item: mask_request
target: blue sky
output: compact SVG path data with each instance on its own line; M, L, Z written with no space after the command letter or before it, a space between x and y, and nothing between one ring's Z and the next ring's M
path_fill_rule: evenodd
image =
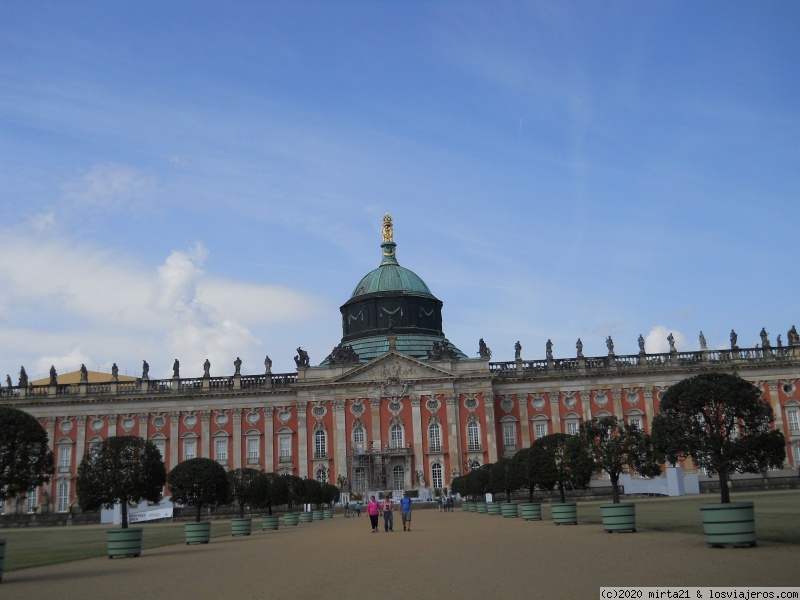
M701 329L712 347L726 347L733 327L742 346L754 346L764 326L773 342L799 320L797 263L800 145L800 5L792 2L92 2L27 2L0 3L0 375L44 375L48 369L110 368L137 375L145 358L153 376L170 376L173 358L180 358L183 376L200 376L207 356L213 375L228 375L240 355L244 373L260 373L267 353L276 372L293 371L295 348L302 345L317 365L341 339L340 308L362 276L379 264L381 216L393 215L399 262L418 273L444 303L444 333L471 357L483 337L497 360L513 360L513 342L521 340L523 359L543 358L548 338L557 357L573 357L579 336L587 356L606 354L605 338L612 335L617 354L635 354L640 332L650 353L667 350L666 334L673 332L679 350L696 350Z

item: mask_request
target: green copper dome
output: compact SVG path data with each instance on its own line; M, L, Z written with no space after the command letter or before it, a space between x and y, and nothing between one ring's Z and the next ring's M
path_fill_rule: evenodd
M354 289L350 299L369 294L391 292L435 298L423 280L414 272L399 265L394 252L396 244L392 242L385 242L381 245L383 250L383 258L380 266L364 276Z

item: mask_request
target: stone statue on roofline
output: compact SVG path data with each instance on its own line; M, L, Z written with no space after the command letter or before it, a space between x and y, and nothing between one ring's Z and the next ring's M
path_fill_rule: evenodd
M233 364L234 364L235 370L234 375L241 375L241 367L242 363L241 359L237 355L237 357Z
M730 335L730 340L731 350L737 350L738 348L737 342L738 340L738 336L735 331L736 330L732 329Z
M180 364L178 359L177 358L174 360L173 367L173 378L179 378L180 376Z
M393 228L392 217L387 213L383 218L382 237L384 242L389 242L393 241Z
M295 363L298 368L303 367L310 367L310 359L308 354L305 350L298 346L297 350L298 354L294 358Z
M788 345L792 346L796 345L800 345L800 335L797 331L795 326L793 325L787 334L787 341Z
M10 390L13 387L11 378L9 377L11 376L7 374L7 380L6 378L7 386Z
M672 332L671 331L667 337L667 340L669 344L669 349L670 353L674 353L677 352L675 344L675 340Z
M611 336L609 335L607 338L606 343L609 355L614 355L614 344Z
M490 359L492 354L491 350L487 346L483 338L480 338L479 343L479 349L478 353L481 358L486 359Z
M358 364L360 359L358 354L352 347L351 345L344 345L340 342L331 352L326 359L331 366L342 365Z
M522 349L519 339L515 344L514 349L515 347L515 360L520 360L521 358L521 349Z
M549 338L546 343L546 357L549 361L553 359L553 352L552 350L553 346L552 342Z
M28 387L28 377L24 366L21 366L19 374L19 381L18 383L19 387L24 388Z
M583 354L583 344L580 338L579 337L576 343L577 357L581 359L584 355Z
M210 368L211 364L208 358L207 358L204 363L203 365L204 373L203 377L205 378L209 378L210 376Z
M119 372L118 366L114 362L111 369L112 381L118 381L118 370Z
M768 337L768 333L766 332L765 328L762 327L762 329L760 333L761 344L762 348L766 349L770 348L770 342Z
M645 341L642 334L640 334L638 338L638 342L639 352L640 354L644 354L646 353L645 348Z
M142 374L141 379L144 380L149 380L149 365L147 361L143 360L142 370Z
M707 344L706 339L702 331L700 331L699 338L700 346L701 350L707 350Z
M54 365L51 365L50 372L50 385L57 385L57 373L55 368Z
M272 361L268 355L267 354L264 361L265 369L265 374L269 375L270 374L271 374Z
M81 364L80 371L80 383L88 383L88 371L85 365L86 364Z

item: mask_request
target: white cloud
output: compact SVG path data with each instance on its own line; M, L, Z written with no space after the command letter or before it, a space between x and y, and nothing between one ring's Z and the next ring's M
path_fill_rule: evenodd
M130 209L131 205L145 200L151 196L158 186L155 178L143 174L136 169L128 166L111 163L95 165L91 171L64 186L64 194L69 199L87 206L111 209L125 208Z
M37 233L41 233L55 225L56 221L54 212L50 211L51 212L41 213L37 214L30 218L30 223L31 225Z
M685 337L680 331L668 329L667 327L659 325L652 328L645 339L646 351L649 353L668 353L670 350L669 343L667 339L671 332L674 338L677 351L686 351L695 350L696 348L690 348L686 341Z
M36 363L34 372L28 372L29 378L34 379L43 377L48 374L51 366L60 365L56 367L58 372L68 372L78 370L81 364L91 364L89 357L78 347L74 347L65 353L60 355L47 355L40 357Z

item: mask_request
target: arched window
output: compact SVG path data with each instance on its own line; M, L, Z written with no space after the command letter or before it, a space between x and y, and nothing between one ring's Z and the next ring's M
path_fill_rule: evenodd
M429 452L441 452L442 450L440 425L437 423L432 423L429 427L428 431L429 435Z
M32 513L36 512L38 505L38 489L39 488L35 487L28 491L27 498L27 512Z
M359 467L355 469L354 476L353 487L353 491L360 492L364 492L366 485L366 471L364 467Z
M443 487L442 470L442 465L437 463L437 464L432 465L431 472L432 470L432 484L435 489L440 489Z
M315 478L318 482L323 483L327 483L327 476L328 470L322 466L321 468L317 469L315 473Z
M67 512L69 504L69 482L65 481L60 481L57 487L57 512Z
M404 489L404 471L403 467L398 465L394 467L392 472L393 478L393 490L400 490Z
M314 434L314 458L327 458L327 439L326 432L322 430L317 430Z
M390 447L394 449L395 448L403 448L403 428L398 424L393 424L390 428ZM394 488L397 489L402 489L400 488Z
M363 453L365 448L365 432L364 428L359 426L353 429L353 439L354 449L356 453Z
M481 449L480 436L480 431L479 424L475 421L470 421L467 426L468 450L473 451L477 451Z

